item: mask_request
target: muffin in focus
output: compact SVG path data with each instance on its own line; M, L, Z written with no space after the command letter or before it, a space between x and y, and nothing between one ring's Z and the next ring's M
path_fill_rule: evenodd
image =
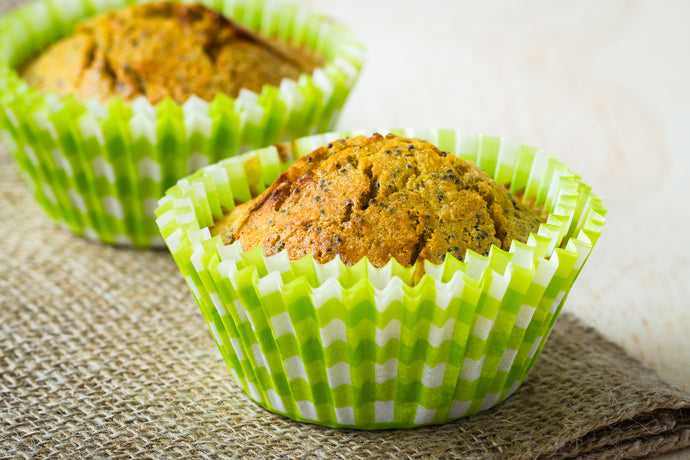
M137 2L128 8L124 0L75 0L63 5L53 0L36 0L0 18L0 134L22 172L30 190L50 217L60 226L86 238L112 244L145 248L163 245L153 215L157 200L179 179L201 167L255 148L333 128L359 73L363 50L346 28L301 6L270 0L242 0L201 5L176 2Z
M347 265L353 265L366 256L375 267L383 267L392 257L405 266L411 266L421 259L440 264L449 252L462 261L468 249L487 256L492 244L508 251L513 240L525 243L530 233L536 233L540 222L537 214L519 202L505 189L474 164L440 150L429 142L389 134L385 137L377 133L368 138L363 136L336 140L301 158L258 197L235 208L212 227L211 235L221 235L225 245L240 241L245 250L261 245L267 257L285 249L292 261L311 254L318 263L328 262L337 255Z
M19 75L31 85L45 92L53 91L62 96L72 94L83 102L94 96L104 101L118 95L126 102L144 96L152 105L168 97L183 104L192 94L209 102L220 93L236 98L242 88L259 93L265 84L278 86L284 78L297 80L301 74L311 74L324 60L313 52L262 35L244 27L202 4L184 4L165 1L139 4L97 16L79 24L72 35L59 41L30 61L22 69Z
M392 130L397 136L343 133L314 136L259 150L205 167L171 187L157 209L159 228L198 305L235 382L258 404L290 418L329 426L364 429L406 428L447 422L491 408L515 392L532 368L573 284L599 236L605 211L598 196L563 164L542 151L499 138L445 130ZM462 240L466 252L453 249Z

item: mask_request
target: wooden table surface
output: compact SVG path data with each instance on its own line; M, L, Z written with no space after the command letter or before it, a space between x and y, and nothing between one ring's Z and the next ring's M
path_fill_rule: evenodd
M690 1L546 1L496 2L441 0L349 1L302 0L353 29L368 49L364 71L341 117L340 128L348 129L399 126L451 128L503 136L544 149L564 161L601 195L609 211L605 231L564 306L677 385L690 391L690 249L686 240L690 233L690 187L687 180L690 158Z

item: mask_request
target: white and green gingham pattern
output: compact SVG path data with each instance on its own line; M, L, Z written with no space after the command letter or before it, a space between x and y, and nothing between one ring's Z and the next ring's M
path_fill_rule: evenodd
M35 197L52 218L75 233L108 243L125 244L143 247L162 244L155 221L154 211L157 201L176 180L199 168L235 154L283 140L332 129L361 68L362 49L350 36L349 32L328 19L308 12L291 4L268 0L208 1L203 2L252 28L316 50L326 57L327 64L310 75L302 75L298 81L284 80L279 87L265 86L260 95L244 89L236 99L218 95L210 104L194 96L181 106L167 99L153 107L143 98L127 106L118 97L105 105L94 100L82 104L73 98L42 94L18 77L16 66L70 31L79 20L100 12L134 3L130 0L39 0L0 18L0 134L15 158Z
M513 242L509 253L493 246L488 258L469 251L463 263L450 256L438 267L425 261L426 276L414 284L414 268L401 267L395 260L378 270L365 259L349 268L338 259L319 265L309 256L292 263L284 251L266 258L259 247L244 253L238 243L224 247L219 237L211 238L208 226L227 209L250 196L250 184L262 191L297 157L338 138L361 133L335 133L304 138L283 147L283 162L272 146L204 168L175 185L160 202L158 225L202 312L216 342L237 383L261 406L296 419L332 426L374 429L444 423L492 407L517 389L535 362L569 291L599 235L605 211L596 195L561 163L539 150L490 136L470 135L448 130L381 130L424 139L477 163L498 180L543 207L550 217L525 244Z

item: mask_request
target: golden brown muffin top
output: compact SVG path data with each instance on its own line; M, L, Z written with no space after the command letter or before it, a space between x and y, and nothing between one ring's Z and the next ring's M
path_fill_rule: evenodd
M492 243L508 251L512 240L525 242L531 232L536 232L540 221L536 213L519 202L505 189L474 164L442 151L428 142L396 136L376 134L369 138L362 136L337 140L299 159L257 198L238 206L215 223L211 230L212 235L220 235L227 245L239 240L246 251L260 244L267 256L285 249L292 261L311 253L320 264L339 255L345 264L352 265L365 256L377 267L385 265L392 257L406 267L421 259L440 264L449 253L462 261L468 248L486 256Z
M54 91L61 95L73 94L82 101L94 96L106 100L117 95L128 101L144 95L153 105L168 96L182 104L192 94L210 102L219 91L235 98L242 87L259 93L264 84L278 85L283 78L296 79L303 73L310 73L323 63L322 59L301 49L260 36L200 4L185 4L169 2L156 2L133 5L121 10L100 15L79 24L73 35L58 42L26 64L20 73L31 84L43 91Z

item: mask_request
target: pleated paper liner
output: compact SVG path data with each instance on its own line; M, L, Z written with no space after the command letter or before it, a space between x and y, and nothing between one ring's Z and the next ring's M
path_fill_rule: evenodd
M377 270L364 259L350 268L337 259L321 265L308 256L292 263L284 251L266 258L260 247L244 252L238 243L224 246L219 237L211 237L208 226L226 210L262 191L294 160L319 146L354 133L335 133L304 138L289 144L262 149L209 166L178 182L160 202L158 225L198 304L235 381L253 400L270 410L296 419L330 426L369 429L410 427L443 423L490 408L517 390L536 361L571 287L600 234L605 211L598 196L563 164L542 151L498 138L444 130L378 130L420 138L482 166L492 177L547 211L548 219L525 245L514 241L508 253L494 246L487 258L470 251L463 263L449 255L443 264L436 266L424 261L426 274L415 283L413 268L405 268L394 261Z
M292 4L268 0L212 1L202 2L253 29L317 51L325 57L327 64L310 75L304 74L296 81L284 80L279 87L266 85L260 94L245 90L235 99L219 94L210 104L194 96L181 106L169 99L153 106L143 98L128 106L118 97L103 105L95 100L83 104L73 98L41 93L18 77L16 68L24 61L71 31L80 20L106 10L123 7L134 2L122 0L39 0L0 18L0 132L37 200L54 220L77 234L107 243L146 247L163 244L155 222L155 203L174 182L200 167L257 147L332 129L360 70L362 50L347 30L328 19L308 12Z

